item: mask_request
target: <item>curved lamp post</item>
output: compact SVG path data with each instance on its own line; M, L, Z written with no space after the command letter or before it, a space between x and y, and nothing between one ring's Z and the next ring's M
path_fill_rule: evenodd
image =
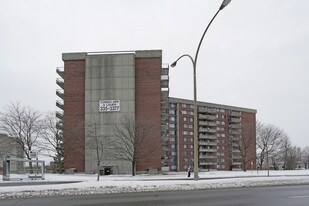
M206 33L211 24L220 11L228 5L231 1L232 0L223 0L223 1L220 7L209 23L204 32L201 38L194 58L188 54L185 54L179 57L176 61L171 64L171 67L175 67L177 63L181 58L185 57L189 57L192 63L193 67L194 90L194 180L198 180L198 136L197 109L197 100L196 81L196 68L197 60L199 52L200 47Z

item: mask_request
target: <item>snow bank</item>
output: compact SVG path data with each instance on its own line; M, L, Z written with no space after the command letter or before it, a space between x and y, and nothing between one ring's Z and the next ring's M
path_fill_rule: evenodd
M0 175L0 199L8 198L41 197L63 195L78 195L97 194L120 193L139 192L185 190L191 190L212 189L225 188L248 187L261 186L280 185L309 184L309 170L297 170L293 171L270 171L270 177L267 176L267 171L228 172L222 171L199 173L200 181L194 181L193 178L187 178L185 173L170 173L166 175L139 175L133 177L129 175L119 175L101 176L100 181L96 181L96 175L84 175L80 174L70 175L46 174L46 181L38 180L35 182L42 182L69 181L80 181L75 183L36 185L27 185L25 184L31 180L21 181L26 185L18 186L8 186L9 182L3 182Z

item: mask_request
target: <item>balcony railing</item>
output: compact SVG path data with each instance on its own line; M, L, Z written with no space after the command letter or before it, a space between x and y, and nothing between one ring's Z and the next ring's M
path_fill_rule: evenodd
M58 75L62 77L63 79L64 77L64 68L62 67L57 67L56 71Z
M218 118L214 115L209 115L199 114L199 119L215 120Z
M57 100L56 102L56 106L61 109L64 110L64 105L61 101Z
M241 112L239 112L231 111L230 114L230 116L240 117L241 116Z
M64 88L64 80L61 78L57 78L56 81L57 85L61 87L63 90Z
M207 108L199 107L199 112L204 113L215 114L216 113L216 109L212 108Z
M217 144L217 142L205 141L199 141L199 145L210 146L216 146Z
M217 149L213 148L206 148L200 147L199 150L199 152L217 152Z
M211 126L216 127L217 126L216 122L200 121L199 120L199 125L204 126Z
M216 135L210 135L200 134L199 137L199 139L217 139Z
M240 123L241 121L241 119L239 118L230 118L230 122L233 123Z
M218 130L210 128L204 127L199 127L199 132L212 133L216 133L217 131Z

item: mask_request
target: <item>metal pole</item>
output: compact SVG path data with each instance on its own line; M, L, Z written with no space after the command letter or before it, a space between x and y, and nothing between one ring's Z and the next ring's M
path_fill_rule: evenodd
M196 78L196 68L198 56L200 48L201 45L205 35L213 21L220 11L225 7L232 1L230 0L223 0L223 1L219 9L215 14L207 26L199 42L194 59L191 56L187 54L180 56L175 62L171 64L171 67L175 67L177 63L178 60L185 56L189 57L190 58L193 65L193 73L194 101L194 180L198 180L198 120L197 101L197 90L196 83L197 85Z
M194 80L194 180L198 181L198 125L197 118L198 120L197 107L197 97L196 80L196 62L194 62L193 74Z

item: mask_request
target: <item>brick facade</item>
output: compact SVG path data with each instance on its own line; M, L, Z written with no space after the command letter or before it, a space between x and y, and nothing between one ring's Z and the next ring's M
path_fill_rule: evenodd
M85 146L84 131L85 109L85 60L75 60L73 61L65 61L64 64L65 71L64 76L64 89L65 91L64 100L64 152L65 156L64 161L64 165L65 169L75 168L77 172L83 172L85 169Z
M161 58L136 58L136 74L135 78L136 89L135 91L136 105L135 109L136 113L136 122L142 121L142 122L146 121L154 125L154 129L151 134L150 144L144 146L146 150L151 151L151 153L145 157L141 157L137 163L137 171L146 171L149 169L156 169L160 170L161 166L160 157L161 159L161 104L160 106L161 90L160 82L161 74Z

